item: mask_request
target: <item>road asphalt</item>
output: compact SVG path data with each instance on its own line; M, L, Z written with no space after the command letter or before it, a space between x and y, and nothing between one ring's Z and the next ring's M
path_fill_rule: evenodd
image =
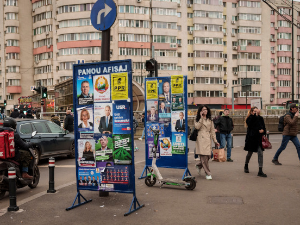
M99 197L99 192L87 191L80 192L87 199L92 199L91 202L69 211L64 210L71 206L76 195L75 174L74 160L62 159L57 160L56 167L55 181L57 192L53 194L47 194L48 170L46 161L40 165L42 176L40 185L35 189L24 188L17 191L17 204L21 209L17 212L5 212L10 202L7 195L0 203L0 218L1 224L86 224L209 224L216 225L220 224L255 225L261 224L266 225L285 225L300 224L300 174L300 164L295 147L291 142L278 160L284 165L278 166L271 163L272 158L279 146L281 139L281 135L271 135L270 139L274 149L264 151L264 171L269 177L263 178L257 176L258 169L257 154L253 154L249 165L250 173L245 175L243 169L246 153L243 149L244 136L234 138L234 148L232 152L232 158L234 162L210 162L210 167L212 174L213 180L206 180L203 172L198 176L195 166L196 161L193 156L194 142L189 142L189 169L197 181L197 186L192 192L182 187L174 188L167 186L160 188L158 184L153 187L147 187L143 180L138 179L144 167L144 141L135 141L140 148L135 155L136 185L137 199L144 207L126 217L123 215L128 211L132 198L132 194L110 193L109 197ZM159 169L164 177L180 180L184 171L175 169Z

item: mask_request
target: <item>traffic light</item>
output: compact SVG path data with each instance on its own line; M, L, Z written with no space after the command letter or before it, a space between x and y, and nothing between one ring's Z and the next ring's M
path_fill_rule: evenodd
M47 98L47 87L41 87L41 96L42 100L43 98Z
M41 87L35 87L36 88L32 89L38 93L41 93Z
M146 71L149 71L150 73L149 77L154 77L158 77L158 70L157 61L154 59L149 59L151 60L146 60ZM154 76L153 75L154 73Z
M4 106L8 105L7 104L7 101L5 99L4 101Z

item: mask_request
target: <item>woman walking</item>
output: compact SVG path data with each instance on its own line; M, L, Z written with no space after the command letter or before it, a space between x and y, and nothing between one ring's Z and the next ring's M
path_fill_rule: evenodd
M207 180L211 180L212 178L208 163L208 162L211 157L211 150L212 148L211 143L211 139L217 146L221 145L217 142L216 137L214 125L212 120L211 119L211 113L210 109L206 106L204 105L200 105L199 110L198 108L196 119L194 123L196 127L194 128L198 130L198 135L196 143L196 154L200 155L200 161L196 166L199 174L202 167L203 168L206 174L206 178Z
M263 153L264 149L262 147L262 137L266 132L265 124L263 119L260 115L259 116L260 112L257 107L252 107L249 111L247 116L246 118L245 125L247 128L247 133L245 141L245 145L244 150L249 152L247 153L244 170L245 173L249 173L249 169L248 165L252 156L253 152L257 152L258 154L258 159L259 169L258 176L263 177L267 177L267 175L263 173L262 169L263 167Z

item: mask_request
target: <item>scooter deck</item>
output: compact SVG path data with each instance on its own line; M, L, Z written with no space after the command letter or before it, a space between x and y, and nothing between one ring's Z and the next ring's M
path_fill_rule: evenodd
M184 186L187 184L183 181L179 181L175 179L169 179L167 180L162 180L160 181L161 185L169 185L180 186Z

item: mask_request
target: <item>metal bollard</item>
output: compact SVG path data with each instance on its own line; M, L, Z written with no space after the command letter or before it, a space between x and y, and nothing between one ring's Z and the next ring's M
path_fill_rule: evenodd
M55 163L55 159L51 157L50 159L49 157L49 190L48 188L47 193L54 193L57 191L54 188L54 175Z
M9 190L10 206L8 207L8 211L18 211L19 209L19 208L16 204L16 171L14 167L10 167L8 170L9 186Z
M269 131L267 129L266 136L269 141Z

